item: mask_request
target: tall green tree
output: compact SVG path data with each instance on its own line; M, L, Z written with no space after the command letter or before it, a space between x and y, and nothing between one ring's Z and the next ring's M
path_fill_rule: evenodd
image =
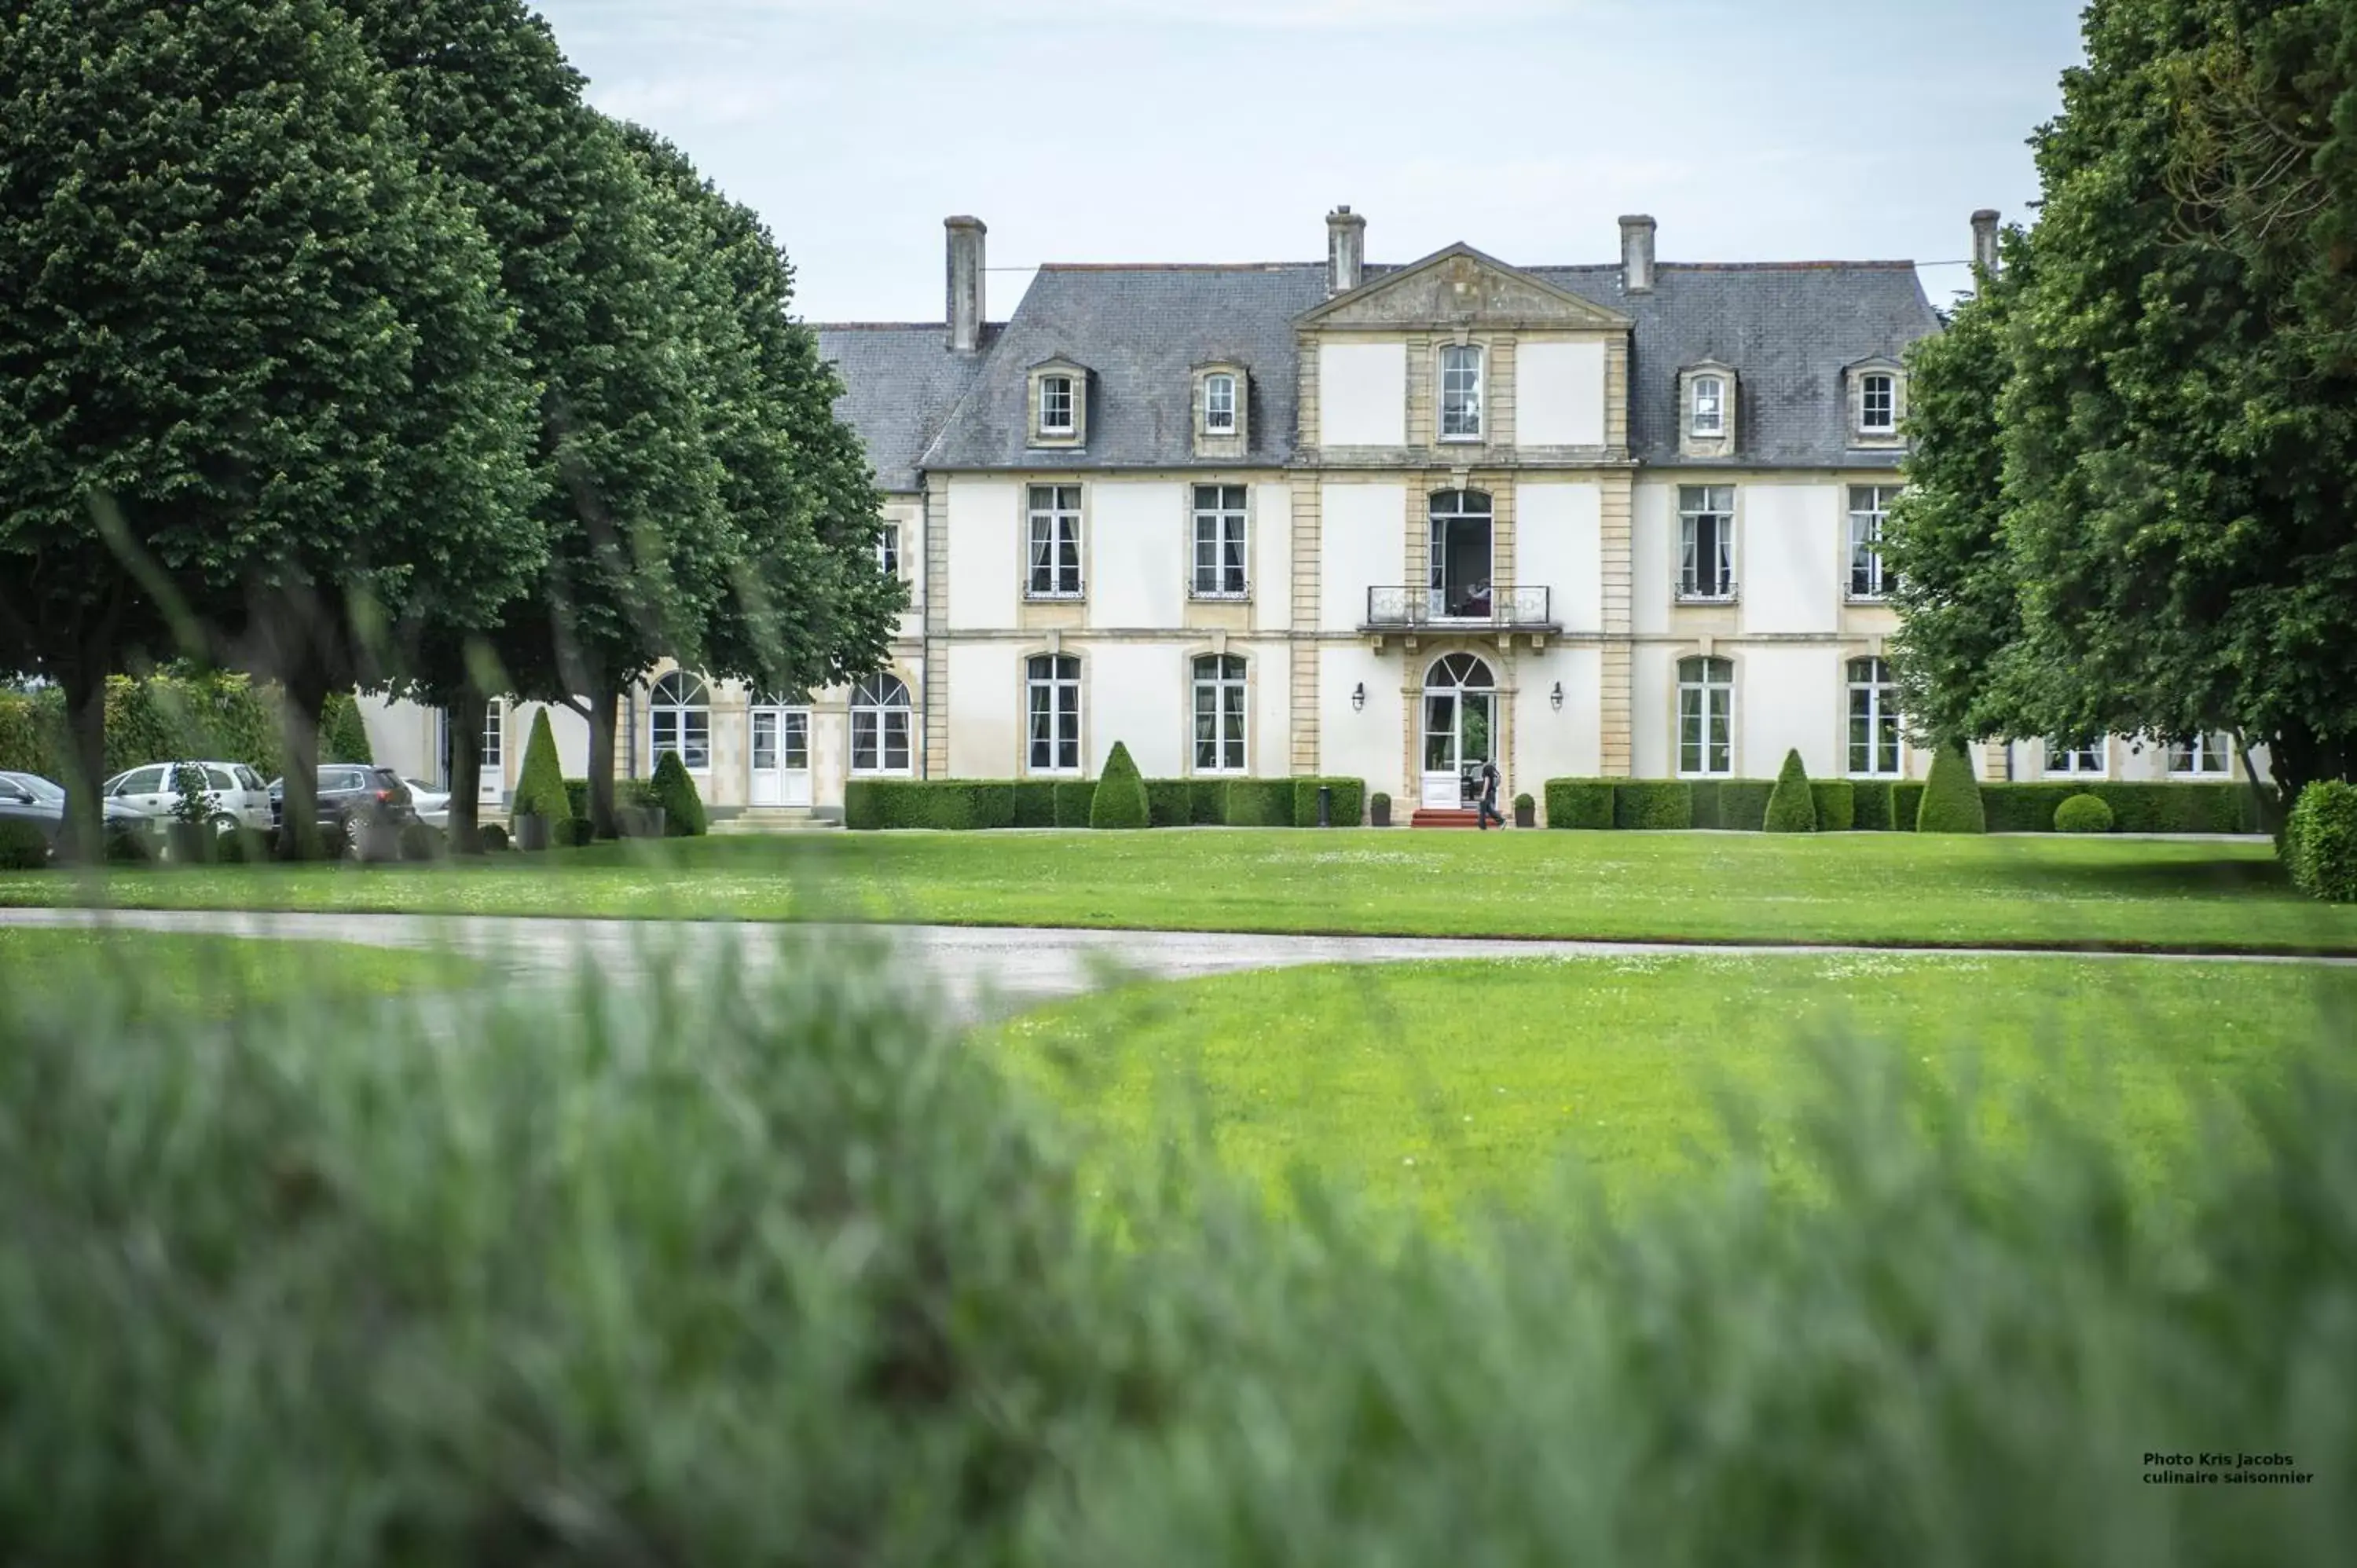
M592 779L602 779L609 827L619 693L665 654L694 661L729 560L718 463L707 446L686 280L658 224L654 198L618 130L582 101L582 83L542 21L520 0L347 0L431 165L462 190L500 254L503 294L517 312L521 350L542 390L533 510L546 540L545 564L533 585L480 637L436 640L416 690L451 703L453 839L467 843L483 702L502 690L567 705L590 721Z
M2266 747L2286 800L2310 778L2350 775L2357 755L2357 0L2096 0L2085 12L2086 66L2065 74L2063 113L2034 138L2044 198L2037 221L2007 248L2014 269L1963 342L1919 349L1914 425L1922 448L1895 534L1910 658L1935 720L1979 735L2231 732Z
M468 207L425 169L358 35L329 0L25 0L0 27L0 569L12 660L55 675L67 689L78 762L70 809L84 853L96 849L105 673L140 656L177 651L237 660L275 677L287 692L289 844L312 832L317 719L328 691L360 674L384 614L425 587L460 596L499 572L504 521L522 496L525 389L509 350L493 258Z

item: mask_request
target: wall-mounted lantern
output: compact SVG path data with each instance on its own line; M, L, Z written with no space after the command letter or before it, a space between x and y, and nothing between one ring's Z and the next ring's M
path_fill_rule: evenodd
M1565 698L1562 683L1558 681L1553 686L1550 695L1551 707L1558 712L1562 709Z
M1354 711L1362 711L1365 703L1365 688L1362 682L1354 686L1351 700Z

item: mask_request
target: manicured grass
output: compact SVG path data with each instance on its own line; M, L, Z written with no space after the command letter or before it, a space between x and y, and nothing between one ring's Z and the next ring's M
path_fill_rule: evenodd
M1538 832L1481 834L1363 830L1162 831L1134 832L807 834L618 844L459 865L120 870L105 882L105 896L124 905L618 917L879 919L965 924L1934 945L2103 945L2227 950L2357 951L2357 907L2325 905L2292 890L2265 842L2181 842L2041 836L1797 835ZM0 875L0 904L64 904L86 897L91 884L67 872Z
M242 1007L284 1002L348 1003L468 983L482 973L480 964L446 953L345 944L118 930L94 931L0 928L0 983L17 995L55 1001L91 992L110 995L134 1013L171 1010L222 1018Z
M1643 955L1629 958L1301 968L1126 989L1048 1008L1004 1025L987 1039L1017 1073L1038 1082L1103 1133L1113 1158L1158 1147L1175 1115L1200 1125L1222 1159L1276 1190L1294 1165L1388 1200L1447 1213L1475 1197L1534 1192L1559 1159L1585 1161L1616 1196L1674 1176L1722 1151L1725 1091L1754 1104L1736 1123L1759 1128L1772 1157L1791 1136L1779 1119L1812 1072L1809 1037L1837 1031L1875 1049L1910 1052L1945 1076L1975 1071L1996 1090L2032 1085L2062 1092L2075 1113L2125 1141L2140 1172L2161 1186L2202 1086L2248 1086L2273 1074L2290 1042L2315 1036L2319 1009L2357 1013L2357 971L2333 966L2224 964L2130 959Z

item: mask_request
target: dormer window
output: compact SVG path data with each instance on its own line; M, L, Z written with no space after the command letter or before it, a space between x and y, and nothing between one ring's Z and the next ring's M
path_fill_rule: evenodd
M1041 376L1039 382L1038 423L1040 435L1070 435L1075 432L1075 401L1073 377L1062 374L1049 374Z
M1697 438L1713 439L1723 436L1725 429L1725 381L1717 375L1700 375L1694 378L1691 386L1689 433Z
M1236 379L1232 373L1217 372L1206 377L1203 383L1204 432L1208 435L1233 435L1236 430Z
M1861 434L1889 435L1896 432L1896 378L1889 372L1871 371L1861 377L1859 427Z
M1445 441L1478 441L1483 436L1482 349L1472 345L1451 345L1440 349L1440 438Z

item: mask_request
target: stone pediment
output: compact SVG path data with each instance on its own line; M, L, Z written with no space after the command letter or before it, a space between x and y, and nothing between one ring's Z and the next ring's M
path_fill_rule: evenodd
M1297 327L1343 329L1444 328L1615 329L1630 327L1630 317L1512 267L1460 242L1408 266L1379 276L1296 317Z

